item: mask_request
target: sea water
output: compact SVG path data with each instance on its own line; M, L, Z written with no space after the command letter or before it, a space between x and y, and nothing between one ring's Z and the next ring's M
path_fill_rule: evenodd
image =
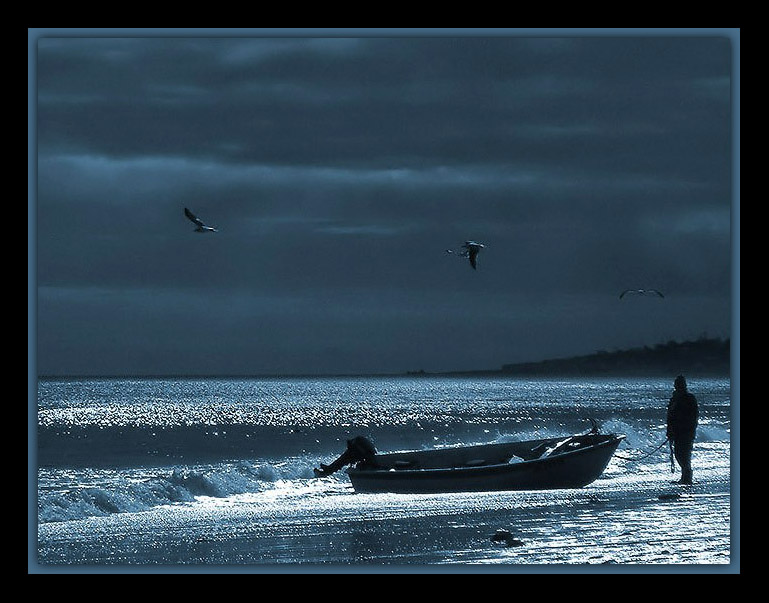
M723 565L732 562L732 512L731 395L729 378L689 378L690 388L700 403L700 421L693 454L694 486L675 485L665 438L666 406L672 392L672 378L539 379L420 376L410 377L46 379L39 380L36 443L36 561L40 568L171 566L360 570L441 566L501 568L517 565ZM530 439L574 434L590 430L592 417L604 433L620 433L626 436L603 475L589 486L573 490L431 494L356 494L344 470L323 479L314 478L313 468L337 458L349 438L364 434L382 452ZM498 529L511 534L507 542L492 539Z

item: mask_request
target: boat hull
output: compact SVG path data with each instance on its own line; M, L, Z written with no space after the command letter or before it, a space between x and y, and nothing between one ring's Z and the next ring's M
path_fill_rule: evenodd
M420 451L377 456L374 460L375 467L352 467L347 471L356 492L431 493L558 489L585 487L601 475L624 436L612 435L577 436L560 440L573 448L542 457L525 459L513 463L501 461L499 456L525 454L527 450L557 446L558 439L533 441L508 445L494 444L450 451L454 461L451 466L440 466L440 453Z

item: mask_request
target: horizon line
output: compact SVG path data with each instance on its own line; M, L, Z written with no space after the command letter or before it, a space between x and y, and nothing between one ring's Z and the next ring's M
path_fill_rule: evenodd
M132 379L182 378L186 379L203 378L218 378L222 379L243 378L275 379L296 378L330 378L371 377L448 376L508 375L519 377L526 376L509 371L509 367L538 365L555 362L582 359L594 356L618 354L667 346L672 343L679 345L702 342L717 342L731 345L731 336L724 337L701 337L697 339L681 341L670 340L666 342L610 351L597 350L589 354L576 355L502 364L499 368L442 370L436 371L425 371L425 369L376 372L326 372L314 373L310 372L282 373L278 372L252 373L185 373L105 374L76 373L68 374L38 374L36 379L81 379L92 378L113 379L117 378Z

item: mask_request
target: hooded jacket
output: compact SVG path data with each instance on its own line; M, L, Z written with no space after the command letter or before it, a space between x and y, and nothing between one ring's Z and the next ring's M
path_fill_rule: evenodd
M693 441L695 437L698 420L698 404L694 395L690 393L685 389L676 389L673 394L668 405L667 412L667 434L668 438L674 441Z

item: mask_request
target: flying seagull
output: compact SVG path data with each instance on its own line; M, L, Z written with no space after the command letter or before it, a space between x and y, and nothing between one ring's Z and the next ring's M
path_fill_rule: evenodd
M473 269L477 269L477 256L481 249L485 248L485 245L474 241L466 241L457 253L461 257L466 257L468 258ZM454 250L447 250L447 253L454 253Z
M650 294L659 296L660 298L664 298L664 295L659 291L655 289L627 289L620 294L619 298L622 299L626 294L631 293L637 294L644 295Z
M205 225L202 220L201 220L187 208L185 206L184 210L185 216L198 226L197 227L194 232L201 232L199 233L210 232L217 232L219 231L215 228Z

